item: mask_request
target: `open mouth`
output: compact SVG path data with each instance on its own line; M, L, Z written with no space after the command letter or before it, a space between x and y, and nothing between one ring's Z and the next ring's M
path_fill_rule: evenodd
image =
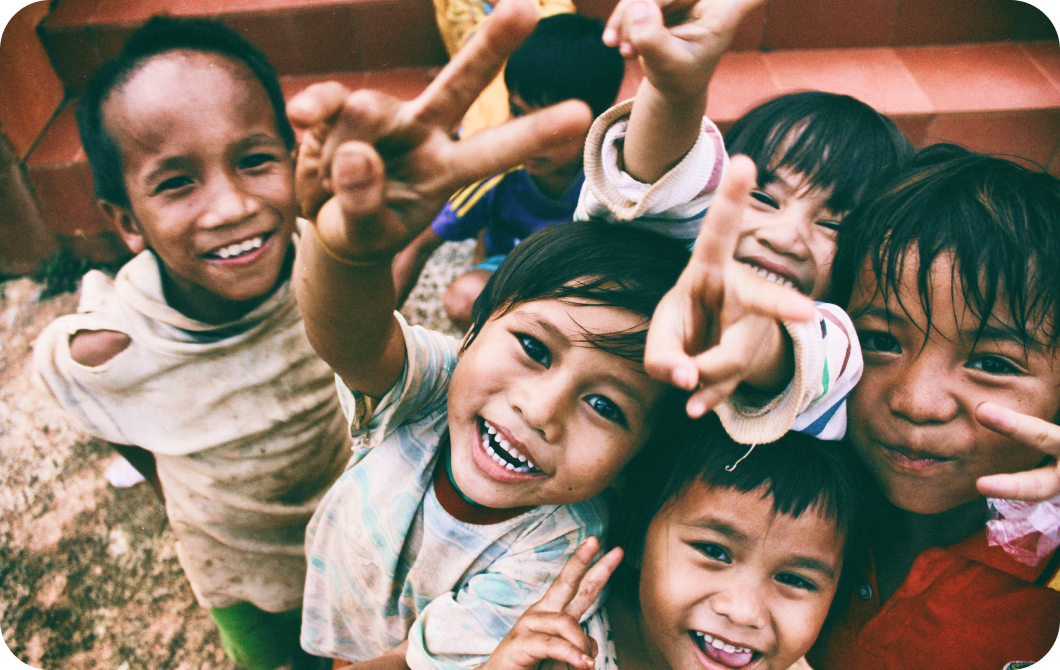
M214 259L229 260L239 258L250 254L263 246L267 240L271 237L272 233L266 233L240 242L234 243L205 254L204 257L208 259Z
M480 417L479 424L479 435L486 454L495 462L502 467L513 472L527 474L543 474L528 458L511 445L507 441L490 423Z
M694 642L703 654L712 661L728 668L737 669L744 668L760 658L762 654L754 650L734 645L704 632L692 630L690 635Z

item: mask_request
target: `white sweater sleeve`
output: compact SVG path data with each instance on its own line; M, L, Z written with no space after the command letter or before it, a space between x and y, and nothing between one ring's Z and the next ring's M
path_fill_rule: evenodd
M783 392L763 407L749 404L738 392L717 407L716 411L730 436L738 442L749 444L760 444L775 441L791 429L825 440L842 439L846 429L846 398L859 380L863 369L863 360L858 340L851 321L842 308L826 303L817 303L817 318L810 322L784 324L794 343L795 373L791 382Z
M618 222L654 231L672 238L687 240L691 244L698 234L701 221L720 182L722 173L728 161L720 131L709 119L704 118L699 139L681 161L654 184L645 184L637 181L622 170L622 147L633 101L629 100L612 107L595 121L586 140L584 163L586 177L575 216L579 221L592 218Z

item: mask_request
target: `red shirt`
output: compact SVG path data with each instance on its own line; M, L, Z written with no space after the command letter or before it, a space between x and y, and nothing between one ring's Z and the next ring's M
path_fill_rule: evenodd
M855 589L850 605L838 622L821 638L807 657L814 670L1000 670L1013 661L1039 661L1055 643L1060 629L1060 592L1034 583L1048 583L1050 575L1042 574L1052 562L1046 559L1036 568L1018 562L1002 548L988 546L985 529L952 546L926 550L918 556L902 586L881 606L874 573Z

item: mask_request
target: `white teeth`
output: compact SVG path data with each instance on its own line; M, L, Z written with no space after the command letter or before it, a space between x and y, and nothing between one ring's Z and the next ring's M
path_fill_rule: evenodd
M789 280L765 269L757 266L753 266L752 267L756 273L769 281L791 288L794 288L793 283Z
M751 649L736 646L726 643L719 639L715 638L709 634L698 631L693 631L697 636L704 639L706 643L718 649L720 649L728 653L748 653L752 651Z
M225 259L237 256L262 246L263 242L263 237L259 236L254 238L246 240L240 243L233 244L218 250L214 253L221 258Z
M483 444L486 452L493 460L506 469L514 472L529 473L537 467L515 448L505 439L498 432L491 424L483 420L486 435L483 436ZM492 437L492 440L512 458L516 459L525 465L516 466L498 454L487 435Z

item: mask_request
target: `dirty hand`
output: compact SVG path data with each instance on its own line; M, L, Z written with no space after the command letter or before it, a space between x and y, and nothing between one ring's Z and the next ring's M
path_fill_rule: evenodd
M665 295L654 313L648 334L644 365L651 376L694 393L687 404L688 415L696 419L733 393L742 381L758 389L781 388L793 375L793 347L782 326L781 321L811 321L816 314L812 300L792 289L770 282L733 258L749 192L756 184L754 163L744 155L733 158L704 220L690 260L674 288Z
M638 58L648 80L661 92L684 97L705 95L708 82L722 54L728 46L741 20L765 0L620 0L607 22L603 41L610 46L617 46L626 58Z
M976 419L985 427L1024 445L1033 447L1052 459L1047 465L1030 471L1010 474L998 474L980 477L977 482L978 491L986 497L1031 501L1043 501L1060 494L1060 468L1056 460L1060 453L1060 426L992 403L983 403L976 410Z
M582 670L591 670L594 666L594 658L597 652L596 643L584 632L579 623L591 604L597 599L602 589L622 558L622 550L617 548L612 550L593 565L592 561L600 547L596 538L589 537L569 560L542 599L529 608L516 623L480 670L531 670L542 664L542 668L561 668L565 666Z
M312 86L290 100L286 110L294 126L305 131L297 160L296 188L303 215L315 224L320 241L330 252L355 264L378 262L390 258L431 221L447 199L459 187L512 167L550 147L583 138L592 116L584 102L569 101L478 134L465 141L453 141L449 135L478 94L493 79L509 55L534 28L537 13L530 0L503 0L478 34L452 60L421 95L405 103L381 92L364 90L351 92L336 81Z

